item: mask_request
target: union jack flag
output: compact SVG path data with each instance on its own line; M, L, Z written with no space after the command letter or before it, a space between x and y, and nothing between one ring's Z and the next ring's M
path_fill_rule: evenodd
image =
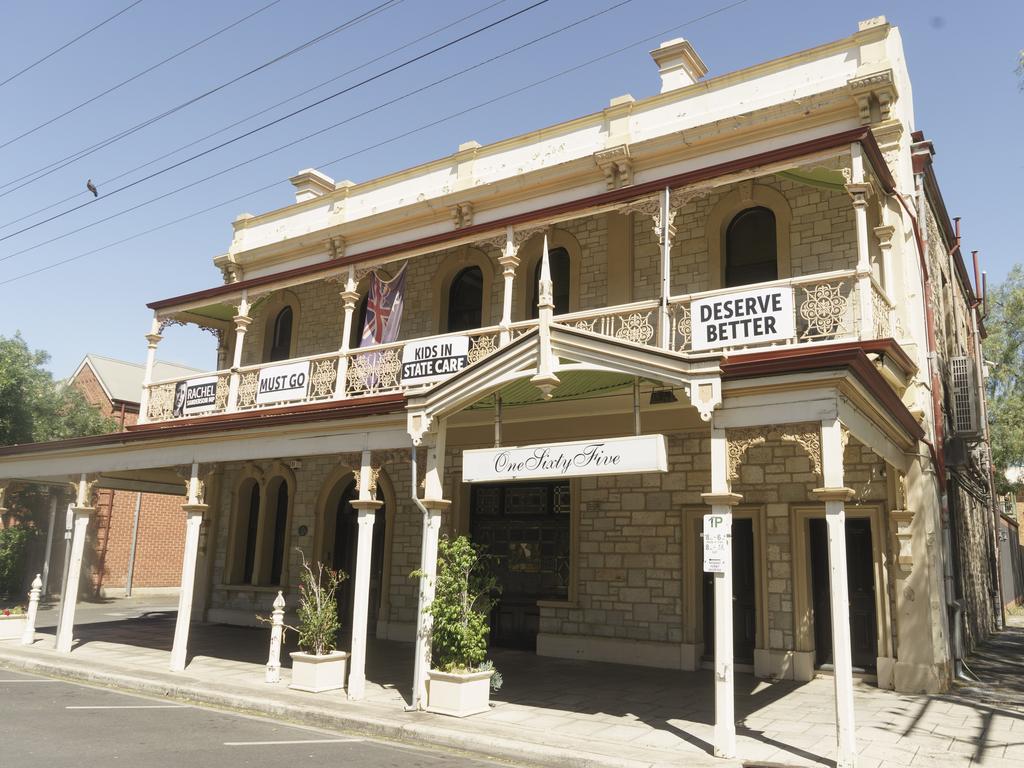
M359 347L364 347L396 341L399 333L404 305L405 278L407 265L403 265L397 274L390 280L385 282L374 272L371 276L371 281L367 297L365 318Z

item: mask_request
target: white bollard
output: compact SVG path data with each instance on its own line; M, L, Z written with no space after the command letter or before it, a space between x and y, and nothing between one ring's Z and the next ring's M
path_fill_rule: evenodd
M29 603L25 628L21 640L22 645L30 645L34 643L35 639L35 628L39 601L42 589L42 580L38 573L31 585L31 589L29 593Z
M284 625L283 625L285 602L282 591L279 591L273 604L271 637L269 654L265 678L265 683L280 683L281 660L280 662L282 639Z

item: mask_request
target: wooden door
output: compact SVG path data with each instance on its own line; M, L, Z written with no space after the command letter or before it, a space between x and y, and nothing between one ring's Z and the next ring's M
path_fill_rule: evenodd
M568 599L570 542L570 495L568 482L474 485L471 495L471 537L492 557L490 565L503 592L491 616L490 644L498 646L535 650L539 623L538 600L563 600Z
M734 518L732 524L733 621L733 646L734 662L752 664L756 642L756 602L753 521L749 518ZM703 602L704 656L708 659L714 659L714 574L703 573Z
M877 655L877 622L872 538L869 518L846 519L846 540L852 663L855 668L868 671L875 670ZM830 575L826 521L822 518L809 520L812 593L816 663L820 668L833 665L830 584Z

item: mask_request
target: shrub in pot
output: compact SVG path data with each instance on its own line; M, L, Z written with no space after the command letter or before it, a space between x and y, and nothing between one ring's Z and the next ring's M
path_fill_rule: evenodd
M302 568L300 572L299 601L297 612L297 626L285 626L297 633L297 643L300 650L290 654L292 661L292 680L289 688L312 692L320 692L345 688L348 653L336 650L337 636L340 625L337 613L336 591L341 582L348 576L342 572L331 569L319 562L313 567L303 557Z
M428 686L428 711L462 717L486 711L489 707L489 691L500 687L501 676L486 659L489 616L499 591L480 551L464 535L453 540L443 536L439 543L435 598L426 609L432 615L431 646L431 667Z

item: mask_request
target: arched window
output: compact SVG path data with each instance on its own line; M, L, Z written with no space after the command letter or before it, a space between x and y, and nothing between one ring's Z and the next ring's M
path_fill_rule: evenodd
M450 284L448 296L447 331L452 332L469 330L481 327L482 323L483 291L483 273L478 266L469 266L458 272Z
M734 216L726 231L725 246L725 268L724 272L725 288L769 281L778 279L778 262L775 214L768 208L759 206L745 209Z
M249 496L248 513L246 522L245 543L242 582L248 584L252 584L256 552L260 505L260 489L258 484L253 482Z
M554 315L569 313L571 281L571 269L569 253L565 248L559 247L549 250L548 256L552 282L554 309ZM539 283L543 259L541 258L537 263L534 271L532 295L533 299L530 308L530 318L538 318Z
M285 553L289 496L287 482L282 479L278 485L275 508L271 562L270 583L278 586L281 582Z
M293 311L291 306L287 305L279 311L273 322L268 360L270 362L286 360L290 357L293 326Z

